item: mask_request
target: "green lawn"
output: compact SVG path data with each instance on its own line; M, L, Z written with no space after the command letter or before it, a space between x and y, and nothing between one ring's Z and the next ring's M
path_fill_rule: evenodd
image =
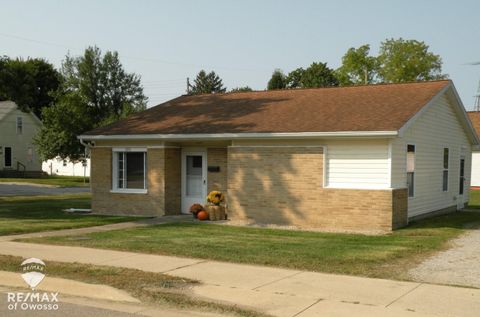
M242 263L247 263L316 271L398 279L408 278L405 273L407 269L434 252L446 248L449 240L468 230L464 227L473 224L480 224L480 213L459 212L420 221L388 235L370 236L355 234L341 234L254 228L225 226L204 223L200 224L177 223L131 229L127 230L93 233L86 236L91 239L74 240L68 237L47 238L27 240L40 243L81 246L200 258Z
M79 176L45 176L40 178L0 178L0 183L5 182L28 183L47 185L57 186L62 187L85 187L89 186L89 178L87 177L85 181L83 177Z
M82 194L54 195L46 196L16 196L0 197L0 235L5 235L32 232L83 227L93 226L135 220L131 217L87 215L71 214L63 211L63 209L72 208L90 208L90 193L84 193Z
M480 190L471 190L470 192L470 196L469 207L476 208L480 208Z

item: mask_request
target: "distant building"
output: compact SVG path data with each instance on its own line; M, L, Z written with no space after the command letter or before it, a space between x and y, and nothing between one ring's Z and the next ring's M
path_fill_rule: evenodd
M471 181L471 186L474 187L480 187L480 147L477 146L472 149L472 158ZM473 125L478 135L479 133L480 135L480 112L476 111L471 111L473 112L468 112L468 114Z
M73 176L85 176L90 177L90 158L83 161L72 162L68 159L64 160L59 157L58 158L47 160L42 163L42 170L50 175Z
M0 104L0 175L7 176L17 176L17 172L41 173L41 162L38 155L36 147L33 142L33 138L38 132L42 126L41 120L31 112L22 112L13 101L2 101Z

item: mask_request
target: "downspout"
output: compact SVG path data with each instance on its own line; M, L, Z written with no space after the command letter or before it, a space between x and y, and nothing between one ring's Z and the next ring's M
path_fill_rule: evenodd
M78 138L80 142L84 147L85 149L85 154L84 156L85 160L87 159L86 154L87 148L90 152L91 146L92 148L91 143L87 143L80 137ZM92 192L91 173L91 169L90 171L90 178L89 183L90 189L90 193ZM84 166L84 182L86 177L85 173L86 167L87 166ZM91 163L90 165L90 170L91 168Z

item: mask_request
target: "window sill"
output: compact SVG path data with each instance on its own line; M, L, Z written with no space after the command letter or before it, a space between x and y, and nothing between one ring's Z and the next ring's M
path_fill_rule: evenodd
M147 194L148 192L148 190L146 189L113 189L109 191L111 192L109 193L113 193L130 194Z

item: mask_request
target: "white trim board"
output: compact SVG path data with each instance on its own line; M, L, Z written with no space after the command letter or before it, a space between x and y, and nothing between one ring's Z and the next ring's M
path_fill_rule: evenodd
M337 132L304 132L272 133L225 133L203 134L143 134L121 135L82 135L78 136L78 139L83 140L127 140L150 139L179 140L206 139L222 140L237 139L295 139L314 138L337 137L394 137L398 135L398 131L339 131Z
M327 146L323 145L233 145L231 146L226 147L228 148L324 148Z

